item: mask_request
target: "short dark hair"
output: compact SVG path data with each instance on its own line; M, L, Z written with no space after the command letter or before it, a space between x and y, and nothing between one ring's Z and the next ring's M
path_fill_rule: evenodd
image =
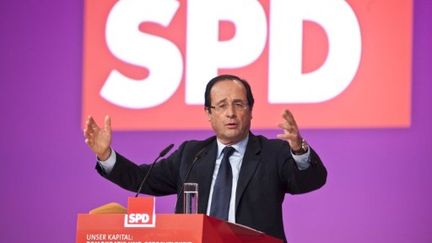
M208 82L206 87L205 94L205 100L204 109L209 110L207 111L211 112L210 105L211 107L211 98L210 93L212 88L217 82L225 80L236 80L242 83L246 91L246 96L249 108L252 110L254 104L254 100L250 85L247 81L235 75L224 74L215 77Z

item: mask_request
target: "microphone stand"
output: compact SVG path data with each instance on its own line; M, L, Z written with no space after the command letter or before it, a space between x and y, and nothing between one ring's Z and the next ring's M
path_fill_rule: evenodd
M174 144L170 144L170 145L160 152L159 156L154 160L150 167L145 176L141 182L136 194L135 197L138 197L142 189L144 184L149 176L154 166L158 159L161 159L159 158L163 157L173 148Z

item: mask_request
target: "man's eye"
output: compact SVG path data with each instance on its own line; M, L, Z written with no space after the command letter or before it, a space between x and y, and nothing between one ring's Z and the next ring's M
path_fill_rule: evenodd
M220 109L224 109L228 106L226 104L222 104L217 107Z

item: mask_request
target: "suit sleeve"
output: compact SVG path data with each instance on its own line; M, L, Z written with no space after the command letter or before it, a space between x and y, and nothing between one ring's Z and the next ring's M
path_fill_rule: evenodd
M142 189L143 193L156 196L168 195L177 193L177 186L178 174L184 143L176 151L167 158L160 161L155 164L151 172L151 173ZM133 192L137 191L142 180L150 168L151 164L146 164L138 165L123 156L119 153L117 153L117 159L112 171L107 175L102 168L97 163L96 168L99 174L110 181L125 189Z
M286 187L286 192L293 194L305 193L321 188L326 182L327 175L327 171L317 153L309 146L310 152L310 166L304 170L300 170L293 159L291 154L285 151L281 153L278 159L281 163L279 171L282 180Z

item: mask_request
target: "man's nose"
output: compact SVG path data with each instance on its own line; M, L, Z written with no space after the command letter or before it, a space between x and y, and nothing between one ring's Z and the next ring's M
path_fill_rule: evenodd
M234 104L229 104L227 107L226 111L225 112L226 116L231 117L235 116L236 114L236 110Z

